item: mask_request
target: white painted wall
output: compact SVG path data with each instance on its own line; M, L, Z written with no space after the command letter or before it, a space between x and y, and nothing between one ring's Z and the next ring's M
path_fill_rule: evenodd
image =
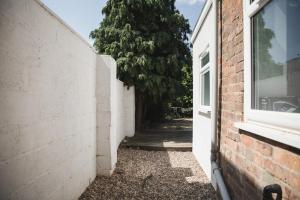
M96 174L95 155L96 146L95 139L95 78L94 74L95 68L95 55L91 47L82 41L59 21L37 3L31 0L1 0L0 9L1 18L0 23L0 105L1 112L0 117L0 199L75 199L80 195L94 178Z
M120 143L124 138L126 136L133 136L135 129L135 101L134 88L127 89L127 87L124 87L123 83L116 78L116 61L109 56L98 56L97 59L96 77L97 83L96 81L97 117L97 174L102 175L110 175L114 170L117 160L117 150Z
M113 113L115 113L116 133L116 144L119 145L122 140L123 140L125 136L131 137L134 135L135 127L135 109L134 88L132 87L128 88L124 86L123 82L116 80L116 94L115 92L116 97L112 97L112 100L114 104L113 109L115 109Z
M209 113L205 113L205 109L202 108L201 107L201 97L200 93L201 88L200 77L200 73L201 63L200 56L205 50L209 51L210 55L210 65L209 63L211 69L210 74L211 78L211 101L213 92L212 81L212 55L214 48L212 45L213 35L213 26L214 24L211 5L210 1L208 1L205 6L201 16L204 20L201 26L198 24L197 26L199 30L198 35L196 29L193 36L194 43L193 44L193 152L196 158L203 169L207 176L211 179L211 162L210 158L211 152L212 125L211 115ZM206 17L204 13L208 13ZM211 110L210 108L205 108Z
M115 127L116 121L111 119L118 110L111 112L110 108L114 106L112 95L107 100L106 95L110 95L113 88L111 82L117 82L114 72L110 72L96 73L96 69L115 66L115 62L109 57L105 57L109 62L100 63L101 56L97 56L89 45L55 15L45 7L37 0L0 0L0 157L0 199L77 199L89 184L96 177L96 152L101 144L105 144L106 139L114 141L102 151L115 150L106 158L116 161L116 147L123 136L132 134L134 107L128 107L127 104L134 105L133 89L129 92L117 90L116 94L123 98L124 107L120 105L126 118L119 117L120 121L124 120L131 126L125 126L123 135L119 137L120 132L110 130L122 130L122 128ZM100 113L95 109L100 106L108 108ZM107 131L107 135L99 135L99 130Z
M115 136L116 134L115 140L112 147L113 147L112 162L112 169L114 169L117 161L117 151L118 147L121 142L126 136L130 137L134 135L135 129L135 98L134 87L128 88L123 86L125 84L117 79L115 79L115 86L116 86L114 95L110 98L112 98L111 103L112 101L112 123L114 128L115 126Z

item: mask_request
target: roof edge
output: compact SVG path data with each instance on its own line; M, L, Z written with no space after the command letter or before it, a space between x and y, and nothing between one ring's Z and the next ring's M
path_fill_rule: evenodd
M194 28L193 31L191 38L191 43L193 44L195 41L203 23L213 2L212 0L206 0L204 5L199 15L198 19Z

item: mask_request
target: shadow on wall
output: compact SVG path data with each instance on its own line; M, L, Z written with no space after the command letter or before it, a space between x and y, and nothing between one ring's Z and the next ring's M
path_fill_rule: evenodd
M221 149L220 157L223 176L232 199L254 200L266 198L265 199L282 199L281 196L285 199L297 199L300 197L293 194L291 190L298 190L287 185L290 184L291 173L288 171L284 171L283 167L274 163L271 157L264 156L262 153L255 150L250 146L246 146L240 143L236 145L236 150L228 149L225 148ZM271 145L275 148L279 148L290 151L299 155L299 150L293 148L262 137L251 134L244 131L240 131L241 136L251 137L251 139L256 140L260 143L266 143ZM271 198L272 194L273 192L273 197ZM263 151L268 149L261 150Z
M118 151L118 163L115 171L111 177L105 177L101 176L96 178L94 182L80 198L81 200L88 199L175 199L216 199L215 192L204 173L193 156L191 152L178 152L156 151L150 151L136 150L124 148L120 148Z

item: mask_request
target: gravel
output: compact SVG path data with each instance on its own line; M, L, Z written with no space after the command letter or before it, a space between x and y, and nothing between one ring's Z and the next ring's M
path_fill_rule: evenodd
M98 176L95 180L80 197L81 200L94 199L101 199L105 200L112 199L118 200L123 199L136 199L140 200L145 199L170 199L174 200L178 199L186 199L190 200L195 199L217 199L213 188L203 171L199 166L192 153L188 152L162 151L149 151L120 148L118 151L118 162L115 171L111 177Z

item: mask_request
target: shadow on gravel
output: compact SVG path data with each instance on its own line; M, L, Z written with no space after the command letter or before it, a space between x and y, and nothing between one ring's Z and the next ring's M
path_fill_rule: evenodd
M189 200L196 199L201 199L205 200L210 199L216 199L215 192L212 186L204 173L198 164L191 152L154 151L134 150L135 149L120 148L118 151L118 162L115 171L111 177L97 177L95 180L83 194L80 198L81 200L92 199L104 199L102 200L113 199L117 200L124 199L168 199L172 200L181 199L185 199Z

